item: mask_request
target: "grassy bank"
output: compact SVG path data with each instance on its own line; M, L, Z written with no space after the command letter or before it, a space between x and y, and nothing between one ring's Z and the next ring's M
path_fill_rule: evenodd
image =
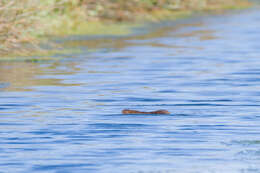
M233 8L243 8L251 5L245 0L130 0L128 1L122 0L46 0L2 0L0 3L0 56L19 55L29 55L32 50L41 50L38 46L40 41L44 40L45 36L55 35L60 36L86 34L125 34L129 33L129 27L145 21L156 21L168 18L174 19L189 15L194 11L217 10L221 10Z

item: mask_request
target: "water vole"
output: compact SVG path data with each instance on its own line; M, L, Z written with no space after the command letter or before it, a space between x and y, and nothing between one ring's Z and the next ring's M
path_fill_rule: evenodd
M170 114L170 112L166 110L159 110L148 112L137 111L137 110L124 109L122 112L122 114Z

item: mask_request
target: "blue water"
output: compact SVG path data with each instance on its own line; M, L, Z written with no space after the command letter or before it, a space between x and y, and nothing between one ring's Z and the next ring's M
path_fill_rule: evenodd
M197 17L177 22L167 22L148 32L127 37L90 40L66 40L66 46L81 48L83 52L69 55L60 60L35 63L25 62L0 62L0 172L44 172L67 173L71 172L130 173L247 173L260 172L260 55L260 13L257 9L230 14ZM122 115L121 110L126 108L147 111L161 109L168 109L172 115Z

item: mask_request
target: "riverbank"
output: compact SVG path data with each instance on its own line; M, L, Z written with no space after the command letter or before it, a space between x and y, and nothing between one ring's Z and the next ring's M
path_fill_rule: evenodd
M0 1L0 18L0 55L5 57L37 54L50 54L50 51L46 51L39 45L47 41L48 43L48 37L57 36L80 35L125 35L130 33L132 27L140 25L145 21L160 21L166 19L176 19L189 16L195 11L218 11L237 8L245 8L250 6L249 2L245 0L218 0L214 1L206 0L182 0L170 0L166 1L158 0L144 0L140 1L136 0L129 1L117 0L119 1L105 0L98 1L90 0L77 0L73 1L65 0L36 1L28 0L15 0L11 1Z

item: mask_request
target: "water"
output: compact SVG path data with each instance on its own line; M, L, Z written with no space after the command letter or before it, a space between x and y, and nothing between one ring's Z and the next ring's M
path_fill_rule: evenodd
M0 62L0 172L53 172L57 173L78 172L98 172L115 173L119 172L140 173L170 173L174 172L191 173L247 173L260 172L260 114L259 110L260 102L260 48L259 44L260 36L260 12L256 10L224 15L198 17L193 19L175 23L167 23L151 32L116 39L112 38L93 40L67 41L66 45L70 47L77 47L83 49L82 53L70 55L59 61L35 63L25 62ZM160 109L168 109L172 115L121 115L121 109L130 108L145 111L150 111Z

